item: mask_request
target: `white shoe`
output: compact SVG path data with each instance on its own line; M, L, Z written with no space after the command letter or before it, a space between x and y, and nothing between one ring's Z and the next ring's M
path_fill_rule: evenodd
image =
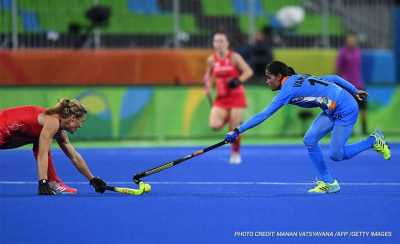
M230 164L240 164L242 161L241 157L239 153L232 153L230 157Z

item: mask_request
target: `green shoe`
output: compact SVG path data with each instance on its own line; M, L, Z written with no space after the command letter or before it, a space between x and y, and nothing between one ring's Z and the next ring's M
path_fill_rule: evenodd
M375 132L371 134L372 138L373 136L375 140L373 147L374 145L374 150L379 153L382 154L385 160L389 160L391 157L391 153L389 145L388 145L384 139L384 135L381 130L376 130Z
M335 179L333 183L325 183L325 182L321 180L317 180L319 181L316 181L316 185L315 187L308 190L309 193L316 193L320 194L327 193L334 193L340 191L340 187L338 181L336 180Z

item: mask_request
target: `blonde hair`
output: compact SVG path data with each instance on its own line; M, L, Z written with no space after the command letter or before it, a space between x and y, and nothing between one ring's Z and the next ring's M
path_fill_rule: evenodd
M45 114L49 115L58 114L63 118L68 118L72 116L76 117L74 118L79 118L83 117L87 114L87 110L85 108L77 99L72 99L64 98L59 100L55 106L51 107L46 110Z

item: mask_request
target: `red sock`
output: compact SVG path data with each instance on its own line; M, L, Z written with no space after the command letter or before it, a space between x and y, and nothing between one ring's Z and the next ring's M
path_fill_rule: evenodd
M232 142L231 149L232 153L240 153L240 137L239 135L237 139L233 144Z
M48 157L48 170L47 175L48 173L48 179L49 181L53 181L62 182L62 181L58 176L57 174L53 163L52 160L51 152L49 152Z
M231 144L231 153L240 153L240 134L237 139L234 143ZM229 126L229 131L233 130L234 129Z
M49 152L48 155L48 167L47 176L49 181L53 181L62 182L62 181L58 176L56 172L55 168L53 164L51 152ZM37 160L38 152L39 149L36 143L33 148L33 152L36 160Z

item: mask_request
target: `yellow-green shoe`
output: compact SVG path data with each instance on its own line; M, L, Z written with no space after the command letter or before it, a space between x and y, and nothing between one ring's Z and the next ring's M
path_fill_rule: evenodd
M375 132L370 135L375 138L374 146L374 150L379 153L382 154L385 160L389 160L391 157L391 153L389 145L388 145L384 139L384 135L381 130L376 130Z
M327 183L321 180L317 180L316 182L316 186L308 190L309 193L316 193L320 194L329 193L334 193L340 191L340 187L338 182L337 180L333 180L335 181L331 183Z

